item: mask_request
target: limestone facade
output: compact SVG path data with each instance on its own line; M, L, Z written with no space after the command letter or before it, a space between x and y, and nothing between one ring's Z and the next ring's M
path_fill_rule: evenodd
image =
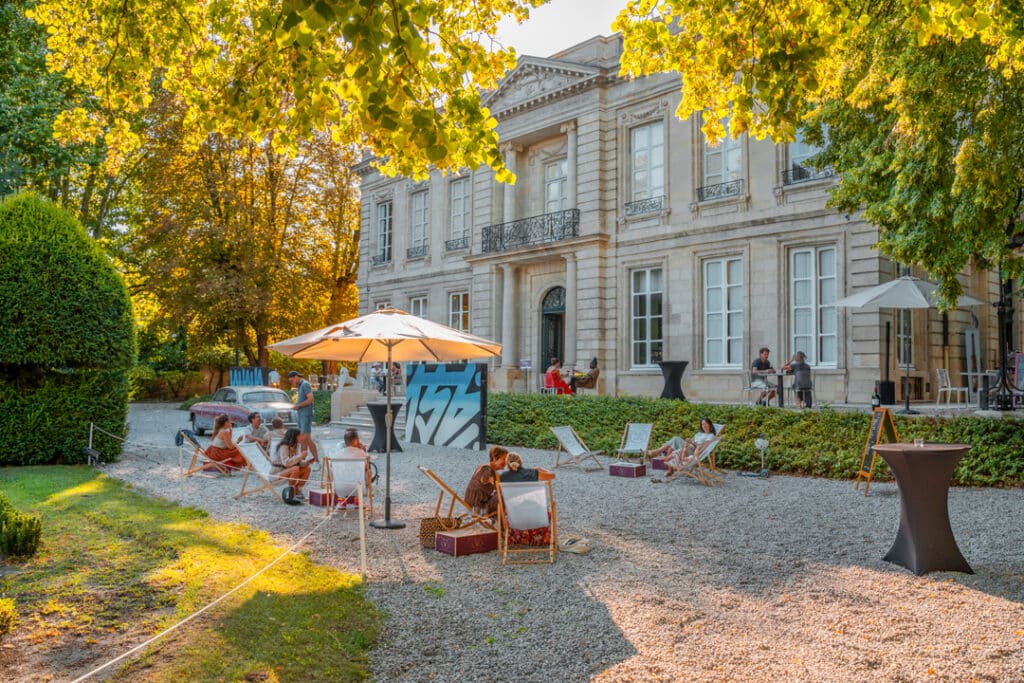
M799 165L808 148L740 137L714 148L704 143L699 115L680 121L674 114L680 98L678 77L666 75L630 80L618 77L619 37L596 37L549 58L524 57L485 102L497 119L507 165L518 175L514 187L496 183L489 168L431 177L423 182L380 176L368 158L358 168L362 179L360 292L362 313L385 303L504 343L503 358L492 360L492 390L536 391L552 353L581 371L596 356L602 369L600 393L658 396L663 386L658 360L687 360L683 391L694 400L740 400L743 381L760 346L768 346L776 368L798 350L806 352L813 368L817 402L867 402L875 381L885 375L885 324L893 325L889 370L900 398L902 366L897 366L897 331L910 332L911 376L921 398L935 397L937 367L947 367L956 385L965 364L963 331L971 322L971 311L950 311L946 325L937 311L914 311L908 319L892 311L857 311L829 306L833 300L892 278L897 268L872 248L878 231L855 215L845 215L825 206L834 178ZM977 307L985 368L994 361L995 318L990 306ZM995 301L999 285L990 273L965 273L965 290L983 301Z

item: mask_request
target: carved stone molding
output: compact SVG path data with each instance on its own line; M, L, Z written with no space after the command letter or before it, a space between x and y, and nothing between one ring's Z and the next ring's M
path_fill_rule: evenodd
M628 111L621 112L619 116L619 123L624 126L629 126L649 120L664 117L668 107L668 101L665 97L653 103L650 103L643 107L632 109Z

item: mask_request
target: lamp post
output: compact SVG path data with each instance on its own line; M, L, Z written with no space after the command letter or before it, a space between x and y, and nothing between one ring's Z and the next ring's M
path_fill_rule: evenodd
M1000 293L999 300L994 304L997 313L999 374L995 406L997 410L1013 410L1013 396L1008 376L1008 369L1007 347L1010 341L1007 337L1007 330L1012 324L1014 310L1008 287L1003 277L1002 265L998 271L1000 287ZM1008 220L1005 230L1007 238L1007 249L1013 251L1020 249L1024 244L1024 236L1016 231L1024 196L1024 188L1019 188L1017 192L1017 201L1013 216Z

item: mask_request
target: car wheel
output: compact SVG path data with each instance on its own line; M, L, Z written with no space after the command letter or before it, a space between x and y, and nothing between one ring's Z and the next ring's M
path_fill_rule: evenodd
M206 430L198 425L196 415L192 414L190 417L193 432L200 436L204 435Z

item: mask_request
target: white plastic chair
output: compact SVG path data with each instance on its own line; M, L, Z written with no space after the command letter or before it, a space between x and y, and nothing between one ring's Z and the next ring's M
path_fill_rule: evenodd
M967 402L968 387L956 387L952 386L950 378L947 369L943 368L936 368L936 372L938 377L938 388L937 393L936 406L940 405L944 394L946 398L946 406L951 405L951 398L955 395L958 405Z

